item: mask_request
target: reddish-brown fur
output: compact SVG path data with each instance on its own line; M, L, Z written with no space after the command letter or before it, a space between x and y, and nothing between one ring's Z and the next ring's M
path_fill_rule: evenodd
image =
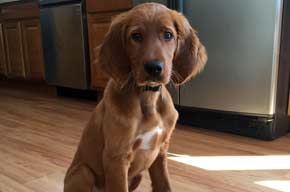
M99 55L97 63L104 72L111 77L106 87L103 98L97 106L84 132L74 159L66 175L64 187L64 192L92 192L95 186L107 192L124 192L133 191L140 183L143 171L148 168L152 182L153 192L164 192L171 191L168 174L166 156L171 135L176 123L178 115L175 109L170 95L165 86L171 79L177 85L183 84L202 69L207 60L206 51L188 22L182 15L159 4L149 3L138 6L131 10L118 16L114 19L102 45L97 50ZM144 63L157 58L165 64L159 80L152 82L144 71ZM149 151L140 148L143 141L136 136L151 130L157 126L161 126L164 131L160 134L156 134L151 138ZM162 85L161 92L144 91L140 90L139 86L148 85ZM131 34L137 31L144 37L142 42L136 42L131 39ZM170 31L174 37L171 41L163 41L162 36L165 31Z

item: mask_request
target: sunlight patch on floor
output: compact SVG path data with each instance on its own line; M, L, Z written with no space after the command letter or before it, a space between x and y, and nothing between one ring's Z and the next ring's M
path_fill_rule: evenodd
M217 171L228 170L234 170L232 171L239 170L279 170L290 169L290 155L277 155L255 156L192 156L176 154L172 153L168 153L168 159L171 160L188 165L196 167L207 170Z
M256 184L267 187L273 189L283 192L290 192L290 180L271 180L269 181L261 181L255 182Z

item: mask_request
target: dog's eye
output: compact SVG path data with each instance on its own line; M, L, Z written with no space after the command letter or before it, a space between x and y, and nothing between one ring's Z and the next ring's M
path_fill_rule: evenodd
M167 41L171 41L169 40L173 39L173 34L170 32L165 32L164 35L164 39Z
M144 39L143 38L141 33L133 33L132 35L131 33L131 37L134 41L138 42L140 42Z

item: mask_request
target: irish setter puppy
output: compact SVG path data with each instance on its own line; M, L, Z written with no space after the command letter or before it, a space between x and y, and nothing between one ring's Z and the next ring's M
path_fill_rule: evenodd
M147 3L140 5L125 13L121 14L114 19L108 32L103 42L97 49L98 53L97 64L110 78L105 90L103 98L95 109L89 122L84 131L73 161L66 174L64 188L64 192L95 192L99 191L112 192L125 192L132 191L138 187L142 177L142 172L149 170L154 192L171 192L166 159L171 135L175 127L178 115L166 86L171 81L176 85L181 85L202 70L207 60L206 50L198 38L195 31L183 15L160 4L152 3Z

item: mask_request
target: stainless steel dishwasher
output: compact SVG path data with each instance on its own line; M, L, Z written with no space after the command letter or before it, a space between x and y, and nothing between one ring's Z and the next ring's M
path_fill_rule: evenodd
M40 15L44 53L45 65L45 70L46 80L48 84L61 87L80 89L87 89L89 80L88 71L89 70L87 50L86 26L84 20L84 16L85 12L83 11L84 7L82 1L66 0L40 0Z

